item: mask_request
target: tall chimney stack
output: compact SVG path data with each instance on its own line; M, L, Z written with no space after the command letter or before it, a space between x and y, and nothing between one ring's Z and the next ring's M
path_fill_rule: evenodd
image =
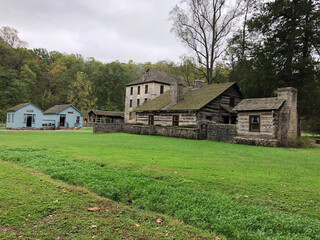
M182 84L178 81L175 82L171 84L170 93L171 100L170 105L172 106L176 104L183 99L183 84Z
M281 142L285 145L287 144L289 139L298 137L300 135L298 129L298 122L297 101L297 89L292 87L287 87L283 88L278 88L277 93L278 93L277 98L285 100L284 107L280 117L281 117Z

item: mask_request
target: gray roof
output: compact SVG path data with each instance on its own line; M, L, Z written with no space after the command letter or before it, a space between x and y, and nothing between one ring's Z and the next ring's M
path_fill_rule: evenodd
M279 99L275 97L276 98L258 98L248 99L244 99L233 109L236 111L250 111L269 110L276 110L280 108L283 104L285 100L281 99Z
M41 109L30 102L26 103L22 103L8 109L7 112L14 112L21 108L30 104L37 108L41 111L44 111L42 110Z
M165 72L160 71L152 69L148 69L145 73L144 72L141 79L138 79L127 84L125 85L128 86L129 86L141 84L153 82L163 83L164 84L169 85L172 83L177 81L177 77L174 76Z
M124 112L107 111L101 110L97 110L91 109L89 112L89 113L92 112L97 115L106 116L113 116L124 117Z
M78 111L83 115L83 113L78 109L71 104L64 104L62 105L56 105L48 109L43 113L46 114L56 114L71 106L72 107Z
M207 85L197 89L184 88L183 93L183 100L179 101L178 103L167 110L172 111L179 111L198 110L206 105L213 100L218 97L228 89L233 86L238 86L233 82L228 82L226 83ZM154 99L146 102L135 109L135 111L139 112L148 111L158 111L169 105L171 100L170 95L170 89Z

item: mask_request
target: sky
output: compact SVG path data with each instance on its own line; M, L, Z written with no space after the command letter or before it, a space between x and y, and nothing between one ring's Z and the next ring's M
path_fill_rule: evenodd
M105 63L117 60L124 63L132 60L137 63L152 62L163 60L179 61L179 55L187 54L187 50L170 30L173 23L169 19L169 12L180 0L0 0L0 27L5 26L13 27L18 30L20 39L28 43L28 48L45 48L49 51L57 51L68 54L77 53L86 58L92 57Z

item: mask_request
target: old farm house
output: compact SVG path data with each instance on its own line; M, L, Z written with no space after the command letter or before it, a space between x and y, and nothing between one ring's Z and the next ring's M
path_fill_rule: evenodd
M149 101L162 94L170 88L171 83L175 82L176 80L173 76L161 71L149 69L144 73L143 72L141 79L138 79L126 85L126 89L125 108L124 117L125 123L136 123L136 118L135 113L133 109L143 104L148 101Z
M176 82L171 85L171 89L167 91L163 94L148 102L134 109L136 113L136 124L151 125L197 127L199 122L203 121L228 124L236 124L236 114L232 109L242 100L242 96L236 83L229 82L220 84L204 85L204 82L199 80L195 80L192 88L184 88L183 85Z
M46 110L43 114L43 125L46 126L50 126L56 128L65 128L82 127L83 123L83 113L71 104L66 104L64 105L56 105Z
M38 128L42 127L43 111L32 103L23 103L18 105L17 105L7 110L7 117L6 128L10 129L25 128Z

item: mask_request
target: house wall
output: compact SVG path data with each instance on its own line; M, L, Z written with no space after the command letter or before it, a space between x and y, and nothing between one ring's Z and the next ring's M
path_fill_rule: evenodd
M274 111L254 111L250 112L240 112L238 113L237 124L237 132L238 136L247 136L264 137L276 139L277 137L277 116ZM249 131L249 116L252 115L260 115L260 130L259 132L255 132Z
M32 121L32 128L40 128L42 125L43 112L39 109L31 104L30 104L21 108L14 112L8 112L7 115L7 120L6 127L9 128L26 128L27 124L26 119L25 121L25 116L29 114L30 115L35 115L34 117L35 119L34 124ZM12 114L14 114L14 122L12 122ZM10 115L10 122L8 122L8 115Z
M212 118L212 122L219 123L224 123L222 115L231 115L228 113L224 111L226 110L222 110L221 106L223 105L229 107L230 99L230 98L234 98L235 100L235 106L240 103L241 99L242 101L242 96L238 90L233 86L227 90L222 94L209 103L199 110L198 119L198 121L206 121L207 116L209 116Z
M154 125L167 126L172 126L172 121L173 115L178 115L179 117L179 126L183 127L184 126L188 127L193 126L197 126L197 120L196 113L150 113L152 114L144 113L137 113L136 120L137 118L136 124L148 125L148 116L153 114L154 118Z
M66 114L65 127L65 128L80 127L84 126L83 125L83 117L81 113L77 110L71 106L56 114L44 114L43 117L43 124L52 123L56 126L54 127L58 127L60 123L60 115ZM78 115L80 118L79 124L76 124L76 119Z
M160 86L163 85L164 87L164 91L166 91L170 89L170 85L163 84L152 82L150 83L142 83L137 85L129 86L126 87L125 109L125 119L124 119L126 123L135 123L136 119L134 113L132 113L132 119L130 119L130 112L133 112L133 108L137 107L137 99L140 99L140 105L144 103L146 97L149 100L153 99L158 96L160 95ZM145 85L148 85L148 92L146 95L145 90ZM138 94L138 86L140 86L140 94ZM132 106L130 109L130 100L132 100ZM131 96L131 86L133 89L133 93Z

